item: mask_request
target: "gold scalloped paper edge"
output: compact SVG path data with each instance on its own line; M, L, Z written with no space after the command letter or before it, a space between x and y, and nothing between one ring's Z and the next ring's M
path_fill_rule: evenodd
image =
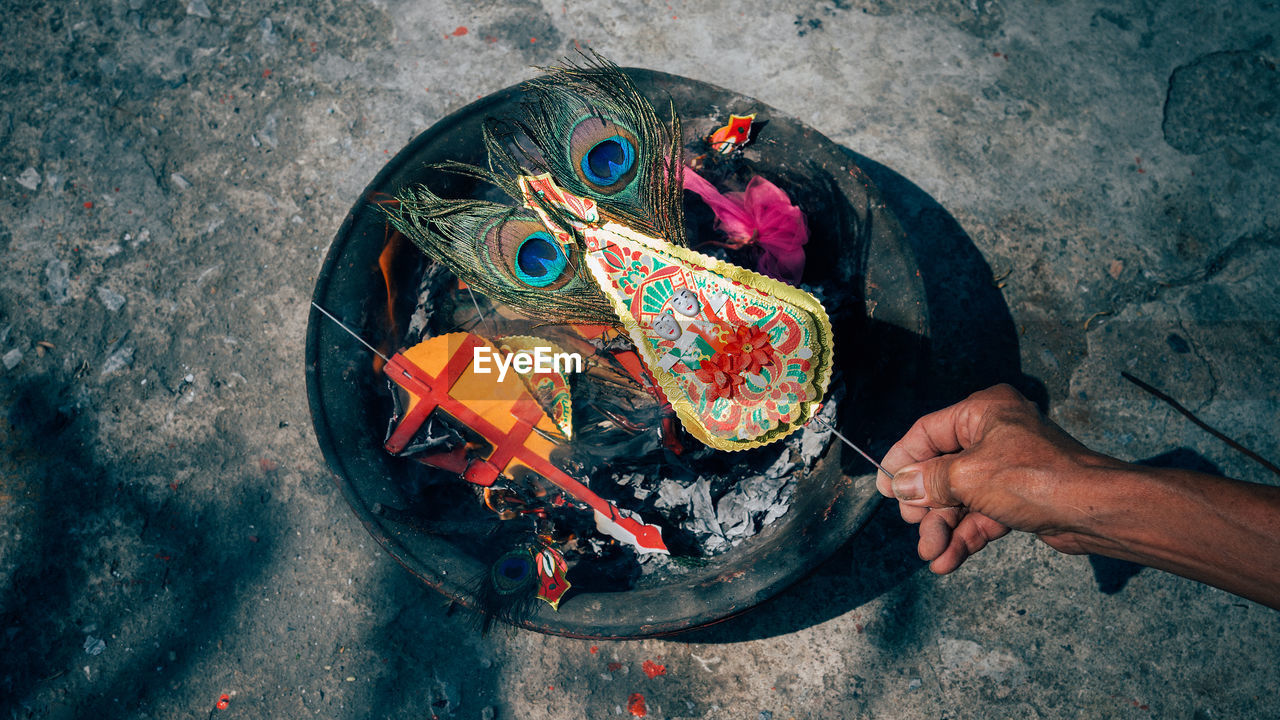
M542 402L532 384L533 375L527 376L517 372L511 370L524 384L529 393L535 400L562 436L562 440L567 441L572 438L572 395L568 377L563 373L552 370L549 374L559 375L569 393L569 405L563 418L557 420L553 408L546 407ZM505 346L512 348L512 352L522 350L527 351L541 347L547 348L553 353L568 354L561 346L545 338L530 336L517 335L498 338L492 342L500 352Z
M776 428L752 440L736 441L714 436L702 423L691 402L676 385L674 375L660 368L639 324L631 314L630 309L610 287L610 283L598 274L594 261L589 264L593 277L613 306L618 316L659 387L686 429L701 442L718 450L742 451L770 444L788 436L811 419L826 396L833 369L833 332L829 318L820 300L804 290L736 265L642 234L616 222L609 221L598 227L588 227L585 232L606 232L631 240L658 254L665 254L690 264L695 264L770 297L778 298L806 312L814 318L822 356L814 362L814 381L815 399L803 403L800 416L794 421Z

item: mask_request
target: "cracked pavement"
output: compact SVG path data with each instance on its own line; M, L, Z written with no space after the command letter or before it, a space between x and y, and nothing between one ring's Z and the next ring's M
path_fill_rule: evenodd
M1065 3L844 0L643 3L494 1L252 3L217 0L122 0L118 2L6 3L0 78L0 403L0 717L624 718L637 692L651 717L1260 718L1273 715L1280 613L1167 574L1059 555L1026 535L1003 539L947 578L932 577L915 557L912 531L887 506L812 576L742 618L673 638L599 643L500 629L484 638L378 548L337 492L312 434L302 374L308 300L327 246L362 189L408 140L459 107L529 77L582 44L623 65L647 67L723 86L789 113L879 167L872 174L914 235L939 347L960 346L972 326L1008 330L931 380L938 403L1014 373L1041 392L1053 418L1092 447L1119 457L1200 467L1269 484L1278 479L1121 378L1122 370L1160 387L1208 423L1274 462L1280 458L1280 82L1274 33L1280 10L1266 3ZM984 367L982 350L1002 353L1005 365Z

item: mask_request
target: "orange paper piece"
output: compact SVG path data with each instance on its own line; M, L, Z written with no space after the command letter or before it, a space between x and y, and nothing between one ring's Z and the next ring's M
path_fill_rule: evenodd
M722 154L727 154L746 144L750 137L750 130L756 113L744 116L731 115L728 124L714 131L708 139L709 143L713 149Z
M491 444L484 457L470 457L458 452L445 453L422 460L462 475L466 480L485 487L492 486L499 476L514 480L531 474L543 479L594 511L597 526L615 538L634 545L641 552L668 553L658 527L644 523L605 500L551 462L550 453L557 445L547 438L556 436L559 431L515 373L484 372L477 359L498 352L492 344L472 333L452 333L432 338L390 357L383 372L410 395L405 414L384 445L393 455L402 452L429 415L438 410L461 423Z

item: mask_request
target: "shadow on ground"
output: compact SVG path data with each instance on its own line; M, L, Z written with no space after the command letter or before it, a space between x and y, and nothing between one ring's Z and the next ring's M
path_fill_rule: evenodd
M67 717L87 711L98 717L148 708L150 690L182 675L203 656L200 650L214 644L241 597L237 590L254 584L273 556L271 527L283 519L283 511L265 488L268 478L241 483L232 502L216 505L179 500L176 482L166 488L141 482L127 471L103 466L94 454L95 414L77 410L72 379L47 376L13 390L7 418L20 465L31 476L22 479L31 508L15 531L19 545L5 549L16 569L0 600L0 714L16 717ZM182 462L169 457L140 457L135 467L166 474ZM226 528L260 527L261 542L229 542ZM217 458L223 455L207 447L176 450L171 455ZM116 637L156 639L131 648ZM161 612L143 612L142 606L166 608ZM109 647L109 661L97 659ZM100 694L109 687L109 700Z
M236 470L241 457L227 448L236 438L212 437L195 447L181 447L122 466L106 464L94 449L98 415L92 408L76 409L74 380L54 374L5 391L14 400L3 419L10 431L0 444L9 457L3 491L16 494L25 489L24 512L13 525L3 560L14 565L11 582L0 588L0 716L7 718L139 717L186 715L206 708L174 707L185 694L205 695L212 659L225 654L223 640L245 635L243 607L256 604L270 625L311 638L300 643L281 640L275 652L284 663L287 647L319 647L347 632L341 628L321 629L314 616L278 615L265 601L298 592L293 578L280 570L285 541L299 520L277 493L278 477ZM419 717L422 696L397 692L396 687L420 687L433 711L478 716L496 702L491 678L477 673L462 683L438 669L456 663L483 668L483 642L434 643L430 637L475 637L465 618L447 617L444 601L400 568L389 564L383 576L375 579L381 603L400 609L384 628L359 642L360 648L383 662L373 684L328 683L322 678L259 667L260 658L240 657L233 670L217 669L214 684L243 691L231 703L244 709L292 704L349 717L348 708L377 705L379 717ZM266 672L287 689L269 702L236 674ZM199 467L198 476L230 480L215 492L182 483L186 464ZM319 691L298 696L297 688L309 686ZM211 716L219 695L207 695Z

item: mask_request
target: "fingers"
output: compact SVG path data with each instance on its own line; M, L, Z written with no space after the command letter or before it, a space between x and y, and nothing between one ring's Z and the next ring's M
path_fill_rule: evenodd
M908 523L913 524L918 524L930 513L930 508L915 507L899 503L899 509L902 519Z
M994 399L1002 399L1002 396L987 397L994 389L975 394L963 401L928 414L917 420L907 432L886 454L882 464L891 471L906 464L961 450L977 441L981 433L981 422L984 412Z
M1009 528L983 515L976 513L971 513L964 516L950 533L948 544L930 563L930 570L937 574L947 574L957 569L966 559L982 549L993 540L1000 538L1009 532ZM920 540L923 545L924 538Z
M890 498L895 497L892 490L890 477L884 471L877 471L876 486L882 496ZM887 462L888 457L884 458Z
M952 487L951 472L958 459L953 456L942 456L923 462L907 465L899 468L891 480L882 473L877 478L877 488L883 495L896 498L899 502L910 506L931 508L962 505L964 499L957 497Z
M963 516L961 508L946 508L931 511L927 511L927 515L920 521L919 533L918 554L921 559L930 563L944 553L950 545L954 529L960 522Z
M893 445L883 458L882 464L891 471L908 464L959 451L971 446L980 440L989 414L994 410L1027 404L1026 399L1011 386L1002 384L974 393L963 401L921 417L898 442Z
M1034 407L1014 389L1007 385L999 385L973 394L963 401L924 416L915 422L911 428L884 456L882 465L895 476L891 479L884 471L877 474L877 488L881 494L921 507L939 507L963 504L967 501L964 490L956 488L963 478L973 479L974 472L961 475L959 465L980 450L976 447L993 428L1009 421L1010 412L1038 417ZM969 464L963 466L970 471L977 470ZM979 472L978 477L985 478L985 473Z
M950 573L990 542L1008 533L1009 528L986 515L970 511L969 505L984 506L982 492L1000 463L993 464L989 455L999 457L1012 436L1000 428L1025 421L1024 415L1039 416L1020 393L1005 384L981 391L963 401L920 418L884 456L882 464L893 476L881 471L876 478L878 492L898 500L900 513L905 521L919 524L918 553L936 574ZM992 443L977 447L987 433ZM996 449L986 453L989 444Z
M930 564L930 570L937 574L947 574L955 570L969 557L982 549L991 542L1007 534L1010 528L982 514L966 512L965 508L953 507L930 509L900 504L900 511L904 519L912 523L919 523L919 538L917 549L919 557Z

